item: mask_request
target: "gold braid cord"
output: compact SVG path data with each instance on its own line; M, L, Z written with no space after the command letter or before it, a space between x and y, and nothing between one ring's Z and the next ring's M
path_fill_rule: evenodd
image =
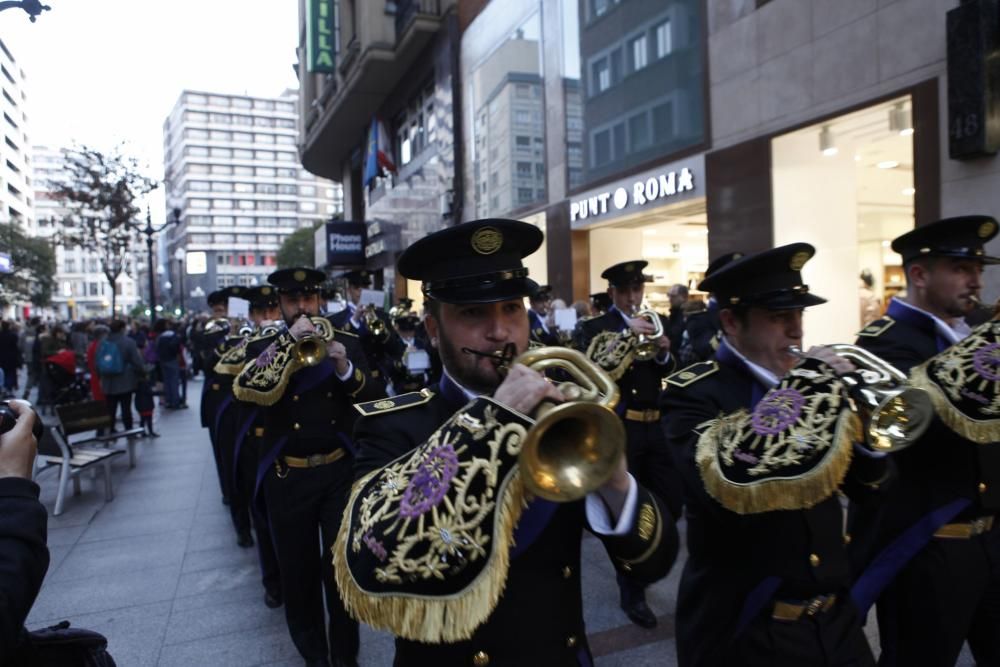
M237 375L242 369L246 360L246 353L247 345L249 341L247 337L230 337L218 348L220 357L214 368L215 372L222 375L233 376ZM225 344L229 342L233 343L227 347Z
M946 425L958 434L975 443L986 444L1000 441L1000 322L988 322L975 329L964 339L911 370L910 383L929 392L937 414Z
M478 398L456 414L419 447L360 480L353 488L332 553L338 588L349 612L361 622L410 640L435 643L465 641L493 612L506 584L514 530L526 503L517 461L523 439L531 420L487 398Z
M634 358L636 337L627 332L604 331L597 334L591 341L585 355L603 369L615 381L619 380L630 367Z
M256 358L245 363L235 380L233 386L234 397L238 400L264 406L271 406L280 400L293 374L301 368L302 364L297 361L294 352L296 340L286 331L279 334L271 344Z
M815 360L806 360L787 374L779 385L767 392L751 413L744 409L700 425L704 430L697 443L696 460L708 493L727 509L739 514L753 514L777 510L795 510L809 508L831 496L840 486L851 462L854 442L860 440L860 420L850 409L845 386L829 367Z

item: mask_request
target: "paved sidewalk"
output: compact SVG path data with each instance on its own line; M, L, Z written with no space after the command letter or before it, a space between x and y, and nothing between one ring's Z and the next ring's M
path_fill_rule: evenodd
M200 379L188 384L190 409L158 413L156 427L162 438L139 441L136 469L128 470L126 457L117 457L114 469L115 500L105 504L99 484L84 478L82 495L68 498L63 515L49 518L50 569L27 624L33 630L68 618L75 626L96 630L109 637L109 649L120 667L303 665L289 638L282 609L272 610L264 606L255 549L239 549L227 509L222 503L207 433L200 427L197 406L201 388ZM650 632L631 625L618 607L614 572L599 541L589 537L584 540L583 575L585 618L597 667L671 666L676 664L673 617L674 597L683 563L679 561L668 578L649 589L649 604L660 617L660 625ZM392 638L363 627L360 663L365 666L389 666L392 658ZM56 477L52 470L41 477L42 500L51 511L55 501Z

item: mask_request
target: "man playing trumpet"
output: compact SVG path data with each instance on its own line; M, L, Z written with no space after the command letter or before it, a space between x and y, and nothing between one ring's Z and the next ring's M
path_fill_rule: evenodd
M535 226L513 220L491 219L470 222L436 232L414 243L399 257L398 270L406 278L422 281L428 335L441 355L444 371L439 386L357 406L364 415L355 428L357 478L334 553L338 582L348 608L359 620L397 635L395 665L568 666L592 665L583 624L580 579L581 531L586 526L603 541L616 568L649 583L666 575L678 549L673 518L663 504L627 474L623 460L611 461L611 476L581 500L555 503L532 496L524 480L532 473L518 462L521 446L526 448L533 415L542 402L564 403L564 395L539 372L517 363L502 371L499 349L514 357L528 349L530 330L524 299L537 288L520 261L540 246L543 235ZM565 444L582 451L589 444L582 439Z
M979 665L1000 665L1000 529L996 517L1000 507L1000 446L994 438L975 443L936 420L916 445L896 457L900 472L899 481L887 499L880 542L879 562L893 562L897 576L878 599L877 610L882 650L880 665L954 666L966 640ZM913 230L892 241L892 249L902 256L907 282L906 298L893 297L883 318L870 323L859 333L858 344L908 373L939 355L976 342L964 318L978 306L983 266L1000 260L986 255L983 245L998 234L998 222L989 216L967 216L942 220ZM990 402L977 383L990 376L990 368L974 364L967 387L956 373L949 383L976 401ZM877 596L879 587L865 587L869 603ZM988 361L989 345L976 352Z
M608 280L608 294L613 304L605 314L581 322L574 333L574 346L610 373L617 382L622 397L617 410L627 433L626 452L629 472L666 502L672 514L679 517L681 512L681 485L662 431L657 403L664 378L676 368L670 353L670 338L666 335L667 319L652 311L641 311L645 286L652 278L643 274L647 261L635 260L614 265L605 270L601 277ZM619 576L620 605L631 621L644 628L656 627L657 618L647 604L644 585L632 580L626 573Z
M799 368L803 308L825 303L804 284L799 270L815 254L812 245L797 243L732 260L712 272L698 287L717 296L723 336L714 360L696 364L670 376L663 402L667 438L684 481L689 556L679 587L676 615L678 662L682 667L777 665L874 665L859 617L848 596L853 574L848 551L852 536L845 530L839 491L862 503L875 500L891 471L889 458L877 457L852 443L857 440L839 374L852 371L854 366L825 348L812 348ZM805 387L830 388L825 394L807 391Z

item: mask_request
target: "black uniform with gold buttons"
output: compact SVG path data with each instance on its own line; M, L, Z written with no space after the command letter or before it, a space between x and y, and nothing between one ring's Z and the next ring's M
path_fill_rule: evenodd
M1000 526L995 525L1000 507L1000 442L975 443L950 429L938 418L917 443L895 456L901 478L886 501L879 553L900 553L905 546L912 558L897 558L899 575L878 600L877 612L883 652L880 665L954 665L966 640L979 664L1000 664ZM945 330L947 324L899 299L892 299L884 317L869 324L860 331L857 343L907 373L950 348L963 333ZM982 245L997 235L997 221L984 215L942 220L914 230L894 240L892 247L903 256L904 266L922 257L950 257L991 264L998 260L987 256Z
M682 505L681 484L661 427L661 414L658 403L664 378L676 369L675 356L642 360L630 356L624 358L612 374L619 386L620 398L616 411L623 420L627 438L626 451L629 471L668 504L673 516L680 516ZM619 339L611 345L627 346L624 340L631 336L625 314L612 304L605 314L580 322L574 333L574 347L595 359L616 333ZM656 617L646 604L644 587L619 576L621 606L632 621L644 627L656 626ZM617 264L605 270L601 275L613 286L625 287L632 284L648 282L652 279L642 273L648 262L637 260ZM657 313L665 332L668 324L667 319Z
M336 572L349 609L364 622L397 635L395 665L579 666L592 664L583 623L579 573L581 532L588 524L584 501L552 503L524 497L517 460L518 444L529 421L487 396L472 398L450 377L446 370L441 383L428 390L356 406L364 416L356 425L357 479L335 550ZM449 304L515 302L535 288L520 260L539 246L542 234L532 225L508 220L481 220L437 232L411 246L400 259L398 270L409 278L422 280L425 296ZM616 567L649 582L665 576L677 552L677 537L673 519L662 501L638 485L632 523L623 527L621 536L600 535Z
M724 340L712 361L698 363L669 376L663 402L666 435L683 478L689 554L679 587L676 617L679 666L779 665L873 665L873 659L849 594L853 578L849 533L845 534L839 489L871 511L890 477L891 463L885 458L869 458L843 442L824 463L803 474L773 463L799 459L807 449L799 450L796 458L765 457L762 448L730 449L729 442L701 441L704 430L721 416L749 409L752 416L781 414L782 406L799 404L794 392L767 393L774 386L767 382ZM798 268L813 254L810 246L796 243L735 262L698 288L715 291L724 307L737 302L772 309L798 308L823 303L803 286ZM749 490L753 484L727 484L705 471L721 452L728 452L729 460L762 465L754 474L774 485L776 492ZM828 368L821 364L803 372L818 375ZM753 282L753 275L767 276L768 285ZM810 483L823 478L823 485Z
M384 309L376 306L373 310L377 323L370 322L365 310L349 300L345 309L331 316L331 320L336 328L356 334L359 338L366 356L369 369L374 379L385 387L396 364L405 352L405 346L395 332L391 319ZM353 287L368 288L373 284L370 272L362 269L345 272L340 277Z
M353 444L349 436L356 416L351 406L354 401L369 400L383 395L367 373L367 367L357 336L334 331L334 339L345 346L351 364L347 375L341 380L332 361L324 355L318 364L310 367L295 356L295 341L286 330L279 334L238 376L233 391L238 399L255 407L256 415L247 428L249 440L243 446L254 446L258 454L256 493L263 495L279 564L287 623L293 642L308 664L326 664L328 654L336 664L354 664L359 647L358 626L344 611L335 584L328 554L337 531L352 478ZM285 269L269 275L269 282L283 292L314 294L325 276L312 269ZM325 624L324 594L330 625Z

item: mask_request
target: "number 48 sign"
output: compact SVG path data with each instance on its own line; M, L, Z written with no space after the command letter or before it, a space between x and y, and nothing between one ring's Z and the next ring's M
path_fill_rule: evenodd
M949 153L953 160L995 154L1000 148L1000 64L997 57L1000 52L1000 0L969 0L947 13L948 110Z

